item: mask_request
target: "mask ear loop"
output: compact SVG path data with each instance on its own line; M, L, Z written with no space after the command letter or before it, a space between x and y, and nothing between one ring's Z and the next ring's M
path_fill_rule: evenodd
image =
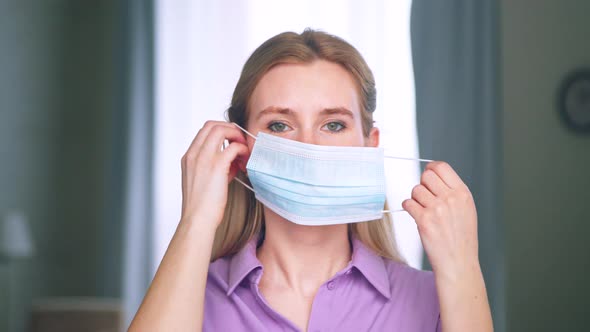
M384 158L386 158L402 160L416 161L423 162L433 162L433 160L427 159L414 158L404 157L388 156L384 156ZM391 210L383 210L382 213L387 213L391 214L399 212L406 212L406 210L402 209L397 209L393 210L389 209Z
M240 126L236 123L234 122L230 122L233 124L242 131L246 134L253 138L255 140L258 138ZM235 180L254 193L255 193L254 189L236 176L234 179Z
M388 210L382 210L381 212L384 214L388 213L391 214L401 212L405 212L405 210L403 209L390 210L392 209Z
M245 187L255 193L254 189L241 180L236 176L235 178L234 176L234 180L235 180L240 183Z
M435 160L426 159L412 158L406 157L388 156L387 155L383 157L386 158L402 160L416 161L425 162L432 162Z
M256 140L258 138L252 134L245 129L240 126L236 123L234 122L230 122L233 124L238 128L251 137Z

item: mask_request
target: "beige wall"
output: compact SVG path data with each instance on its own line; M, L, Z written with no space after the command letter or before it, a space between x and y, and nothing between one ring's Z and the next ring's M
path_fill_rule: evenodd
M590 193L590 133L584 136L572 134L560 121L555 108L556 92L560 81L568 71L581 66L590 67L590 0L501 0L501 48L503 108L504 192L507 268L507 309L508 331L581 331L583 326L590 326Z

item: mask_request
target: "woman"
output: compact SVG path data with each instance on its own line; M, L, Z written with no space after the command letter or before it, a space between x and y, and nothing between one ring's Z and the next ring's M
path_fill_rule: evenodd
M375 109L376 91L372 73L358 52L342 39L318 31L306 30L302 34L284 33L271 38L258 48L246 62L228 110L229 122L208 121L199 132L182 159L182 216L175 234L130 329L134 331L401 331L489 331L493 329L485 287L478 259L476 208L469 190L450 166L442 162L429 163L418 184L401 206L415 219L425 251L433 267L433 272L415 270L405 264L396 250L391 223L386 213L372 221L340 222L333 217L329 223L317 222L316 214L338 214L341 210L324 211L320 208L309 215L311 223L304 223L265 200L264 206L257 199L277 197L262 195L262 187L247 188L233 179L248 185L248 176L256 175L247 160L263 139L275 140L285 146L293 144L304 150L331 151L341 146L354 152L379 145L379 130L373 126L372 113ZM347 183L348 177L335 175L330 181ZM327 170L305 164L321 174ZM290 188L274 188L270 190L289 192ZM290 170L274 169L284 173Z

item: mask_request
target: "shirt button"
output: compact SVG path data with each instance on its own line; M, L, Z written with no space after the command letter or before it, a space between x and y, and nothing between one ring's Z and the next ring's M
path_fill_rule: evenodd
M334 281L330 281L329 283L328 281L327 288L329 290L333 290L335 288L335 284Z
M350 275L352 272L350 269L346 271L345 274L346 275Z

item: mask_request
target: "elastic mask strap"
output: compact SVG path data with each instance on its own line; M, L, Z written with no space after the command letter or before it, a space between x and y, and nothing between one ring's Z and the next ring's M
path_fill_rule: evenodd
M255 193L254 189L250 186L241 180L236 176L235 178L234 176L234 180L235 180L251 191L254 193Z
M396 159L401 160L417 161L424 162L432 162L433 160L426 159L414 158L403 157L391 156L384 156L384 158Z
M388 156L384 156L384 158L386 158L402 160L416 161L423 162L431 162L434 161L429 159L411 158L406 157ZM403 209L398 209L394 210L383 210L382 213L387 213L391 214L399 212L407 212Z
M402 160L416 161L423 162L431 162L434 161L429 159L411 158L406 157L388 156L384 156L384 158L386 158ZM392 209L388 210L383 210L382 213L387 213L391 214L399 212L407 212L403 209L390 210Z
M233 124L238 128L251 137L256 140L258 138L240 126L236 123L234 122L230 122ZM254 189L250 186L241 180L236 176L234 179L235 180L251 191L255 193Z
M234 122L230 122L233 124L245 133L251 137L256 140L258 138L240 126L236 123Z
M407 212L403 209L397 209L395 210L386 210L380 211L384 214L388 213L391 214L401 212Z

